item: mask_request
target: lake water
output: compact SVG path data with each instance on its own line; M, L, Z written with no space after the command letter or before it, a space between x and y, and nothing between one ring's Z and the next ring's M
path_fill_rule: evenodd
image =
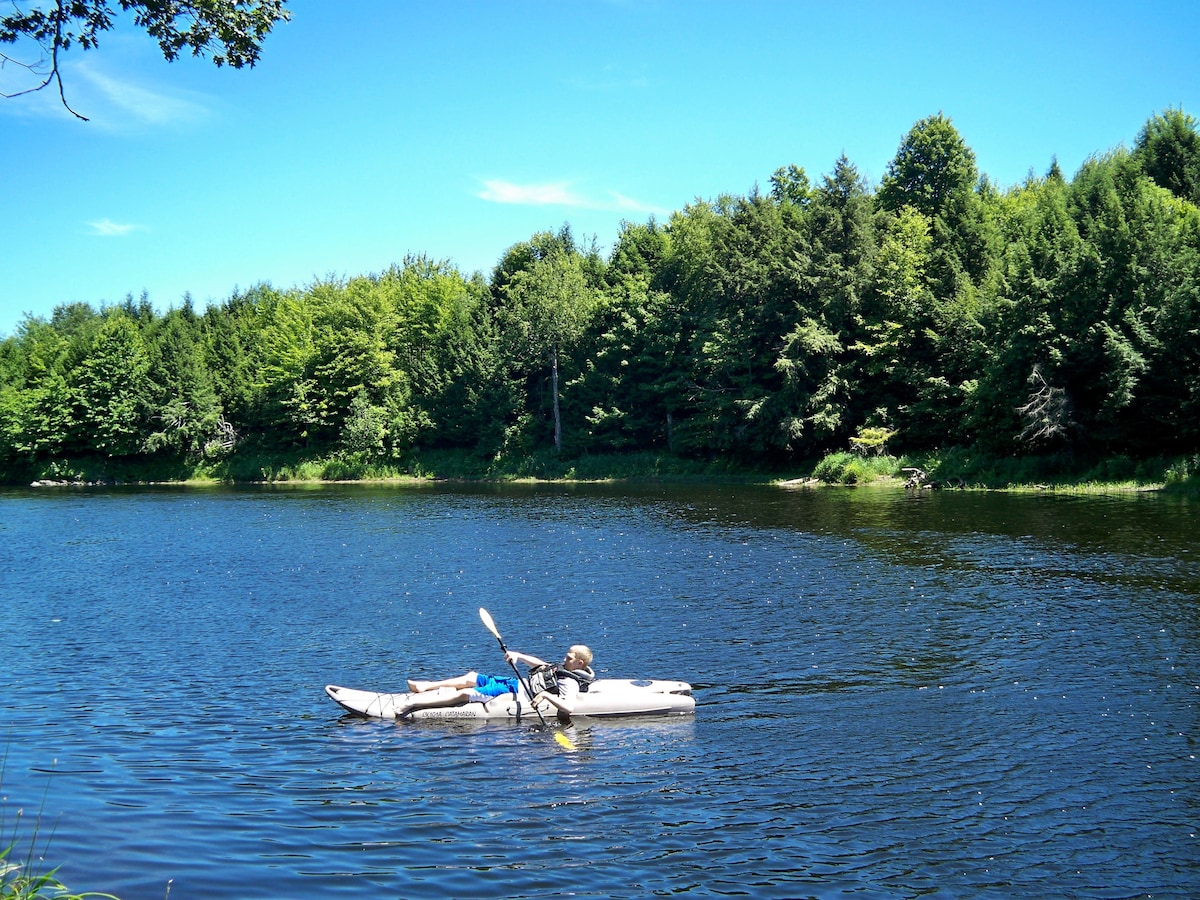
M71 889L109 891L126 900L335 897L644 897L666 895L777 897L1200 897L1200 505L1159 496L1077 497L758 487L330 486L315 488L0 491L0 721L5 745L0 830L22 859L39 818L35 850ZM398 691L406 679L505 669L498 647L476 614L486 605L510 647L556 659L571 642L591 645L600 676L678 678L694 683L698 706L694 719L578 721L566 731L573 750L530 724L401 723L350 718L322 694L325 683Z

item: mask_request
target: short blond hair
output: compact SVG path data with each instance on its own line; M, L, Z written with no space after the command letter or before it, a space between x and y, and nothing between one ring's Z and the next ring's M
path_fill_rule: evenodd
M567 651L586 666L590 666L593 656L592 652L586 645L572 645Z

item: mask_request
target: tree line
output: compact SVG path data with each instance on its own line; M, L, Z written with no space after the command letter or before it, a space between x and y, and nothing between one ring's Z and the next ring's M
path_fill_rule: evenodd
M281 290L264 283L199 312L189 299L160 315L145 297L97 309L86 303L63 304L48 318L29 316L0 345L0 469L10 481L79 456L129 461L171 460L201 466L249 453L335 456L366 466L400 466L414 453L447 447L489 459L552 450L564 457L643 450L762 466L792 466L832 451L882 444L902 453L964 446L1000 456L1059 452L1143 456L1200 451L1200 131L1194 116L1173 108L1148 119L1132 147L1095 155L1069 181L1054 161L1046 173L1005 189L988 179L948 116L921 119L905 136L878 186L869 184L845 155L815 181L798 165L780 167L763 190L691 203L664 222L625 223L607 256L564 226L510 246L488 277L416 255L380 273Z

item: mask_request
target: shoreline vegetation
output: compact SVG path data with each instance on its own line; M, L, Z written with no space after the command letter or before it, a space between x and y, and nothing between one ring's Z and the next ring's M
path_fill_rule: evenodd
M790 489L828 486L896 488L914 492L934 490L1000 490L1018 492L1114 493L1155 492L1200 497L1200 455L1136 461L1122 456L1089 461L1060 456L1009 458L979 456L954 450L911 457L837 452L810 464L779 471L749 467L718 460L706 462L650 453L596 455L564 460L552 454L484 461L464 451L447 451L411 456L404 462L386 466L339 456L228 460L216 465L183 466L94 459L56 461L23 483L37 488L175 485L179 486L260 485L474 483L726 483L771 484Z

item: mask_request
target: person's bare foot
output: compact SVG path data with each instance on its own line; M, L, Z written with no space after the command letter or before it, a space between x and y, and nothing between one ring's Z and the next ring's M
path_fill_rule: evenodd
M420 693L429 690L429 683L415 680L410 680L407 682L408 688L410 693Z

